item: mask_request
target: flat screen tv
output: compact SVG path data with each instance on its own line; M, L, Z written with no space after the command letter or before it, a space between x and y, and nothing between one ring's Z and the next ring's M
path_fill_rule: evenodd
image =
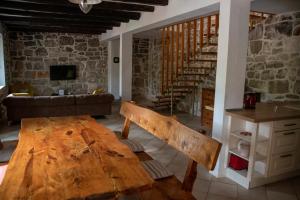
M76 66L74 65L53 65L51 66L50 67L50 80L72 80L76 79Z

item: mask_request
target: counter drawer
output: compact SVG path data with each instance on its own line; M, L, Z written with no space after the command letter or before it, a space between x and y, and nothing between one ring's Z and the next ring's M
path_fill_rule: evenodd
M298 143L300 134L300 130L288 130L290 131L285 131L274 133L274 136L272 148L272 153L274 154L287 152L296 150Z
M295 169L296 156L296 152L290 152L288 153L282 154L271 157L270 168L270 176L278 175L284 173L289 172Z
M296 129L300 129L300 119L298 118L296 119L285 120L279 121L274 121L274 131L280 131Z

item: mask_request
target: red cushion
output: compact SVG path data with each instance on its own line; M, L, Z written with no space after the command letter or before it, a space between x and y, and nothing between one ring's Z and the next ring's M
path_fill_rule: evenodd
M3 165L1 166L0 167L0 185L1 185L5 175L7 168L8 165Z

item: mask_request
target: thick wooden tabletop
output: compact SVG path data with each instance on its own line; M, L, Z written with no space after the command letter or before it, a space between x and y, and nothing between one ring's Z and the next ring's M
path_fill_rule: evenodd
M4 179L0 189L0 199L6 200L15 199L19 199L44 200L49 199L53 200L64 199L83 199L96 198L105 199L117 196L121 193L128 193L151 188L153 180L142 167L137 157L126 145L122 144L110 130L97 122L89 116L78 116L76 117L64 117L23 119L22 122L18 145L11 159Z

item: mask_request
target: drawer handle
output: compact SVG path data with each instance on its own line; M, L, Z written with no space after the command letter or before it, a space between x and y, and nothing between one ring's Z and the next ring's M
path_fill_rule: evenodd
M294 132L290 132L286 133L283 133L283 135L291 135L296 133Z
M295 126L297 124L293 123L289 123L291 124L286 124L283 126Z
M290 157L293 155L291 154L285 154L287 155L282 155L280 156L281 158Z

